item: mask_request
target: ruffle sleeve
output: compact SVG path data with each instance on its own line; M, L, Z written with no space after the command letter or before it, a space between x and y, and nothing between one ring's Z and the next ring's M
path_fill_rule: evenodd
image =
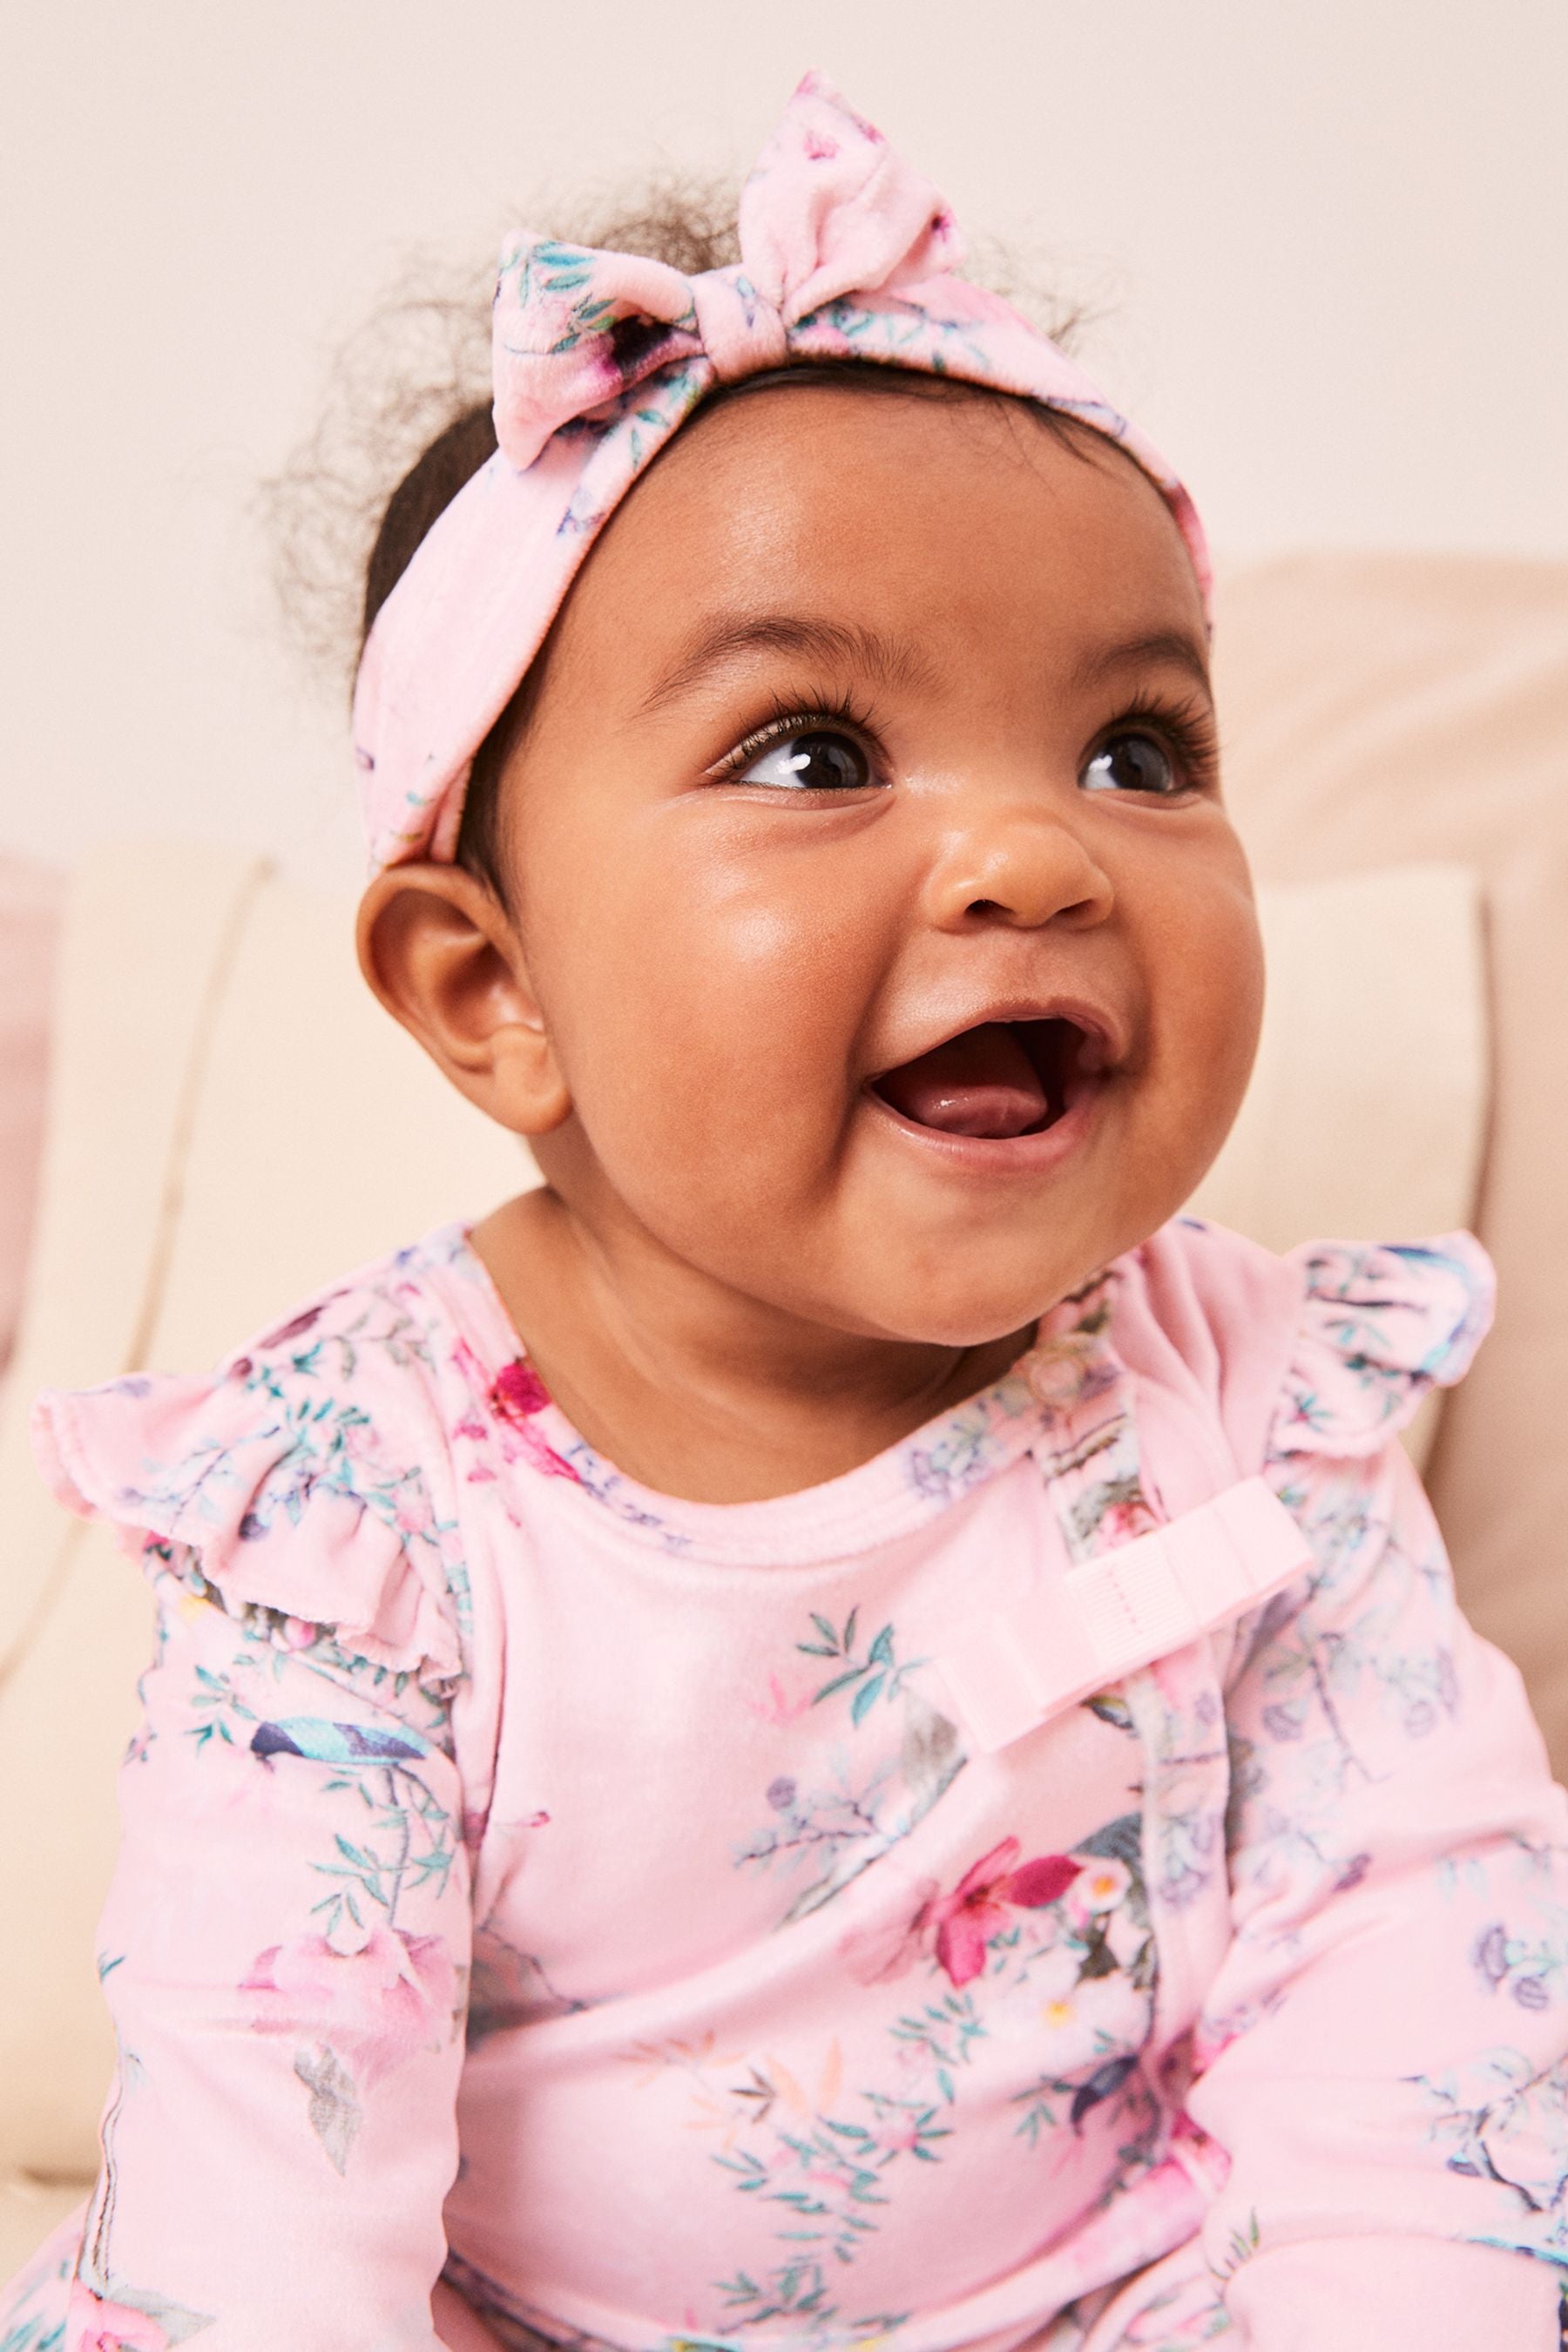
M32 1438L40 1470L59 1501L77 1514L115 1523L130 1550L148 1549L216 1596L230 1615L257 1612L287 1646L300 1647L325 1631L350 1657L442 1687L461 1676L460 1564L450 1559L452 1516L438 1509L439 1423L417 1395L417 1372L378 1363L374 1350L333 1345L331 1328L295 1347L289 1326L270 1352L240 1354L209 1379L132 1375L86 1391L46 1391L34 1405Z
M1454 1385L1465 1375L1491 1322L1496 1285L1490 1261L1472 1235L1458 1232L1418 1243L1376 1244L1316 1241L1289 1254L1304 1280L1302 1308L1269 1436L1269 1459L1309 1454L1355 1459L1377 1454L1390 1436L1405 1427L1433 1388Z

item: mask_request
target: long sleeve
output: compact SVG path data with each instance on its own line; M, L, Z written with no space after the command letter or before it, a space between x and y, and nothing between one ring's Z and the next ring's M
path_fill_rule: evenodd
M99 1967L119 2041L117 2071L102 2124L102 2168L86 2220L59 2352L162 2352L193 2336L214 2352L330 2347L332 2352L436 2352L430 2301L446 2256L442 2208L458 2163L456 2110L472 1936L463 1784L453 1714L470 1680L468 1577L421 1340L397 1295L349 1289L312 1305L206 1380L127 1379L94 1391L40 1399L34 1428L41 1466L68 1507L115 1521L157 1593L158 1652L142 1686L144 1717L121 1771L121 1849L100 1932Z
M1557 2346L1558 2263L1568 2263L1568 1800L1553 1786L1516 1669L1464 1623L1437 1529L1404 1451L1377 1427L1389 1412L1340 1410L1336 1390L1373 1385L1360 1304L1324 1275L1339 1374L1324 1360L1297 1381L1279 1424L1269 1475L1311 1541L1317 1568L1247 1628L1227 1696L1234 1790L1228 1834L1234 1935L1196 2036L1190 2115L1228 2155L1230 2172L1205 2226L1207 2261L1227 2281L1226 2306L1256 2352L1385 2352L1396 2342L1435 2352L1547 2352Z
M331 1644L305 1626L299 1653L271 1644L166 1571L159 1577L160 1655L143 1685L145 1718L121 1773L122 1849L100 1931L100 1968L117 2031L120 2061L103 2126L103 2168L89 2217L63 2352L113 2340L162 2348L196 2327L214 2352L274 2352L279 2345L433 2348L429 2300L446 2253L440 2210L458 2163L455 2107L470 1925L457 1770L443 1748L440 1715L410 1683L392 1705L331 1658Z

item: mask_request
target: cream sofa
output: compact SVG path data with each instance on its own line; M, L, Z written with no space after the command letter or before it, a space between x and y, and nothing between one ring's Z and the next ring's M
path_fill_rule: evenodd
M1319 558L1237 576L1224 590L1219 631L1234 800L1263 874L1272 979L1265 1045L1242 1121L1196 1204L1279 1247L1314 1233L1415 1233L1476 1221L1503 1262L1504 1313L1468 1391L1418 1435L1473 1616L1520 1655L1553 1734L1568 1734L1563 1454L1554 1423L1568 1377L1568 1204L1561 1150L1568 1087L1568 797L1561 772L1568 647L1568 574L1542 567ZM25 1319L0 1420L0 1772L27 1801L14 1811L7 1859L10 1923L0 1952L0 2280L8 2275L88 2180L111 2047L92 1969L93 1925L114 1849L113 1769L132 1720L149 1622L144 1588L103 1532L65 1518L31 1474L23 1407L38 1385L84 1382L144 1365L196 1366L313 1285L453 1213L479 1213L532 1174L523 1151L457 1097L369 1000L353 968L347 907L279 880L257 861L215 851L145 845L97 857L71 881L59 957L47 1131Z

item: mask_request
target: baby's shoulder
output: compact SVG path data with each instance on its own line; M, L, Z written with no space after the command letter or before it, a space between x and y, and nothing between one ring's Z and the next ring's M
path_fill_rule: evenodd
M115 1522L130 1549L153 1552L236 1612L262 1612L300 1637L331 1624L345 1649L391 1671L445 1685L461 1676L466 1589L453 1460L455 1428L483 1374L452 1298L466 1260L460 1230L445 1228L327 1286L241 1345L205 1376L135 1373L82 1391L46 1391L34 1406L33 1441L41 1470L61 1502L80 1515Z
M1471 1234L1458 1232L1414 1242L1313 1241L1280 1255L1206 1221L1183 1217L1171 1222L1120 1264L1115 1325L1118 1350L1136 1373L1201 1400L1218 1415L1243 1469L1290 1454L1369 1455L1412 1419L1429 1391L1462 1379L1491 1321L1495 1286L1490 1261Z

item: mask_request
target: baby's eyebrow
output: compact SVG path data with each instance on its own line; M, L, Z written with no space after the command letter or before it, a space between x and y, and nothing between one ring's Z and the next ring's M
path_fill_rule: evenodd
M635 716L643 719L687 695L714 668L757 652L780 652L847 666L888 686L903 687L930 682L935 673L928 657L910 641L889 637L868 625L837 623L800 614L771 614L718 622L700 631L639 702Z
M1079 662L1073 672L1073 683L1080 688L1093 686L1117 671L1163 663L1183 667L1207 694L1211 685L1206 650L1197 639L1180 630L1158 630L1142 633L1100 648Z

